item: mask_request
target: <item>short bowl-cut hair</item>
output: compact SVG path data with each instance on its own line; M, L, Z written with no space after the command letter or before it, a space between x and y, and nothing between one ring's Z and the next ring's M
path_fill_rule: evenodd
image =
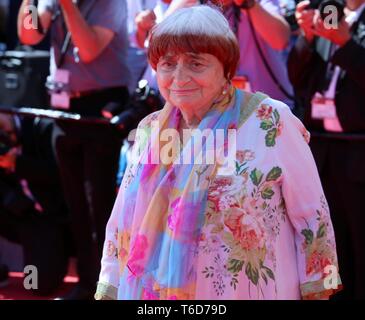
M236 38L223 14L216 9L206 5L200 5L187 8L179 9L154 27L151 32L147 56L152 68L156 70L159 59L169 53L175 54L190 53L205 53L213 55L222 63L226 79L231 80L235 74L239 60L239 47Z

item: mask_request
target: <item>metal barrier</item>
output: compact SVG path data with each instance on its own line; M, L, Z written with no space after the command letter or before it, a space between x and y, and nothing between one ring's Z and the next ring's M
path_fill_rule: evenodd
M355 141L365 141L365 133L348 133L328 132L317 132L313 131L315 132L310 132L312 138L313 137L317 138L334 139L338 140Z
M77 122L81 124L84 124L110 126L114 127L119 130L124 130L124 125L118 121L118 117L117 116L111 119L109 119L98 117L91 117L81 116L80 114L56 110L33 108L26 107L16 108L9 108L0 106L0 113L12 115L16 115L20 116L46 118L55 120L59 120L69 122Z

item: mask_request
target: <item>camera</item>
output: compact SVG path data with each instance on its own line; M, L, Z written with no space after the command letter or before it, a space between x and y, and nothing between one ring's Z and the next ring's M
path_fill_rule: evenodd
M325 12L326 7L330 6L334 6L337 10L338 14L338 21L340 21L344 16L345 1L343 0L310 0L310 4L307 8L314 9L318 9L320 12L320 14L323 21L329 13L330 12Z
M164 104L158 92L154 89L150 87L147 80L142 80L138 82L138 87L133 94L128 105L123 112L116 116L111 119L111 123L116 126L127 134L132 130L136 128L139 122L150 113L160 110Z

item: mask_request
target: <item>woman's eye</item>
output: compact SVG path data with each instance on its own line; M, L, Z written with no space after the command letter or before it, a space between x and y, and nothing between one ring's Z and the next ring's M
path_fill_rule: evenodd
M191 66L194 70L201 70L205 67L204 64L203 64L199 62L193 62L192 61Z
M173 69L175 64L171 62L168 61L164 61L160 63L160 67L164 70L169 70Z

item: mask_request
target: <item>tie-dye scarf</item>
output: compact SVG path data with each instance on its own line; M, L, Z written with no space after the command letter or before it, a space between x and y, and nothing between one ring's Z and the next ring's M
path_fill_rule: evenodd
M125 250L121 269L122 274L121 285L126 281L130 284L134 283L138 288L131 289L125 288L125 299L153 298L158 299L194 299L195 287L195 265L196 251L206 207L209 181L215 174L216 165L196 164L140 164L137 167L135 174L125 190L121 221L119 223L120 242ZM232 88L223 100L213 105L199 125L197 129L202 130L209 128L213 130L222 129L227 133L228 129L237 128L240 121L243 92ZM181 118L181 113L179 109L167 104L159 114L157 118L160 130L168 128L178 129ZM143 151L140 159L145 163L147 158L152 158L152 152L160 151L162 146L157 144L158 135L154 136L150 139ZM191 152L187 143L181 152Z

